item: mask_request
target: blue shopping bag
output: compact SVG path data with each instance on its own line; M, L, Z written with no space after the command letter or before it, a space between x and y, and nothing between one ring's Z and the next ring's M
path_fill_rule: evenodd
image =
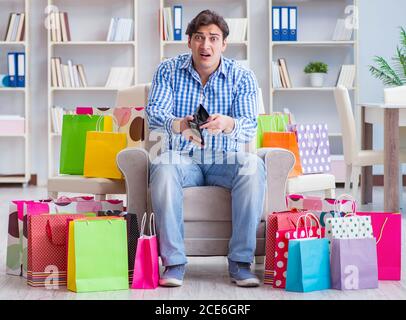
M324 238L320 239L314 238L306 238L302 239L295 239L289 240L286 286L286 291L303 292L307 292L328 289L331 287L330 280L330 263L329 244L328 239Z

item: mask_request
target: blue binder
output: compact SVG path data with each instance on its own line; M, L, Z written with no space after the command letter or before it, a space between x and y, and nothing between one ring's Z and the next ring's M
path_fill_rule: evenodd
M17 70L17 87L25 87L25 64L25 53L23 52L19 52L15 54L16 56L15 60L16 58Z
M17 85L17 62L17 58L15 53L14 52L10 52L7 57L8 73L9 87L16 87Z
M289 41L297 41L297 7L289 7Z
M182 39L182 6L180 5L176 5L173 7L174 19L174 40L177 41L181 41Z
M287 7L281 7L281 40L284 41L289 41L289 8Z
M273 6L272 9L272 41L280 41L281 39L280 26L281 20L281 16L280 12L281 12L280 7Z

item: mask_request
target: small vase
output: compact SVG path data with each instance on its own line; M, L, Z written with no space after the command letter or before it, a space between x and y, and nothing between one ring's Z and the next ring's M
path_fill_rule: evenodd
M321 87L323 86L325 74L323 73L312 73L310 74L310 78L311 86L314 87Z

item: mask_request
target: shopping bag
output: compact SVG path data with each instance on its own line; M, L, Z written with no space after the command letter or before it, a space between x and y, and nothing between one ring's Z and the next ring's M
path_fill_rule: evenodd
M308 235L304 238L300 239L290 239L288 246L287 274L286 279L286 291L303 292L307 292L328 289L331 287L330 272L330 255L328 239L324 238L313 238Z
M159 270L158 247L154 218L154 214L151 213L149 222L150 236L145 235L145 230L147 214L145 213L142 220L141 227L140 236L138 240L136 255L134 265L133 281L131 288L134 289L154 289L158 286L159 280Z
M126 137L125 133L87 131L83 176L88 177L96 177L116 179L123 179L122 172L118 169L116 161L117 154L126 147Z
M105 211L99 211L97 215L100 216L115 216L122 217L126 220L127 224L127 231L128 253L128 265L129 279L129 283L132 284L133 277L135 256L137 247L137 243L139 236L139 229L138 222L136 214L126 212L118 210L109 210Z
M296 228L298 218L304 213L302 211L294 210L290 211L278 212L274 212L267 215L266 220L266 239L265 246L266 252L265 261L264 280L264 284L272 285L274 283L275 269L275 254L277 242L276 237L278 230L287 230Z
M113 128L112 125L112 118L108 116L75 115L64 115L63 119L61 144L60 155L60 174L67 174L82 175L83 173L86 139L86 135L87 131L95 131L99 121L100 130L111 132Z
M273 113L269 114L259 115L257 119L257 148L263 147L263 136L264 132L272 132L270 131L279 132L285 132L290 121L289 113Z
M362 239L332 239L331 258L331 287L340 290L363 289L378 288L378 270L377 261L376 242L374 238L364 238Z
M58 215L52 214L45 214L43 215L34 215L28 216L28 225L27 284L34 287L58 287L67 283L67 260L66 241L67 227L66 220L76 218L84 218L86 215L76 214L62 214Z
M145 120L146 116L144 107L126 107L104 108L80 107L76 107L76 114L106 115L110 115L114 116L117 121L118 127L118 132L122 133L126 133L127 139L127 147L136 147L145 148L145 137L148 129L145 124Z
M312 216L304 214L298 220L297 224L296 229L279 230L276 234L276 240L277 244L275 248L275 274L273 286L275 288L285 288L286 282L286 276L288 252L288 244L290 239L299 239L307 237L315 237L320 238L324 237L324 228L320 228L320 224L316 216L312 215ZM305 221L303 228L298 226L304 223L301 222L308 218L312 220L308 226ZM312 222L313 220L315 223L312 227Z
M378 267L378 280L401 280L401 226L402 222L400 213L380 212L357 212L357 216L369 216L371 219L373 234L376 240Z
M316 123L314 124L297 124L296 129L297 138L299 149L299 153L303 174L322 173L330 172L331 163L328 130L327 124Z
M123 290L128 289L128 268L127 239L126 222L123 218L115 217L98 217L94 218L90 218L74 220L69 222L68 259L68 290L76 292L106 291L113 290Z
M289 174L289 177L297 176L302 174L302 167L300 161L299 151L295 133L291 132L264 132L263 137L263 147L267 147L280 148L286 149L290 151L294 154L295 158L295 163L294 167Z

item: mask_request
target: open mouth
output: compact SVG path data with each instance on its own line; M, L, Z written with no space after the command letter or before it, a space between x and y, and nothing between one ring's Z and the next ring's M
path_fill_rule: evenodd
M211 56L211 55L207 53L200 53L200 56L206 58L212 57Z

